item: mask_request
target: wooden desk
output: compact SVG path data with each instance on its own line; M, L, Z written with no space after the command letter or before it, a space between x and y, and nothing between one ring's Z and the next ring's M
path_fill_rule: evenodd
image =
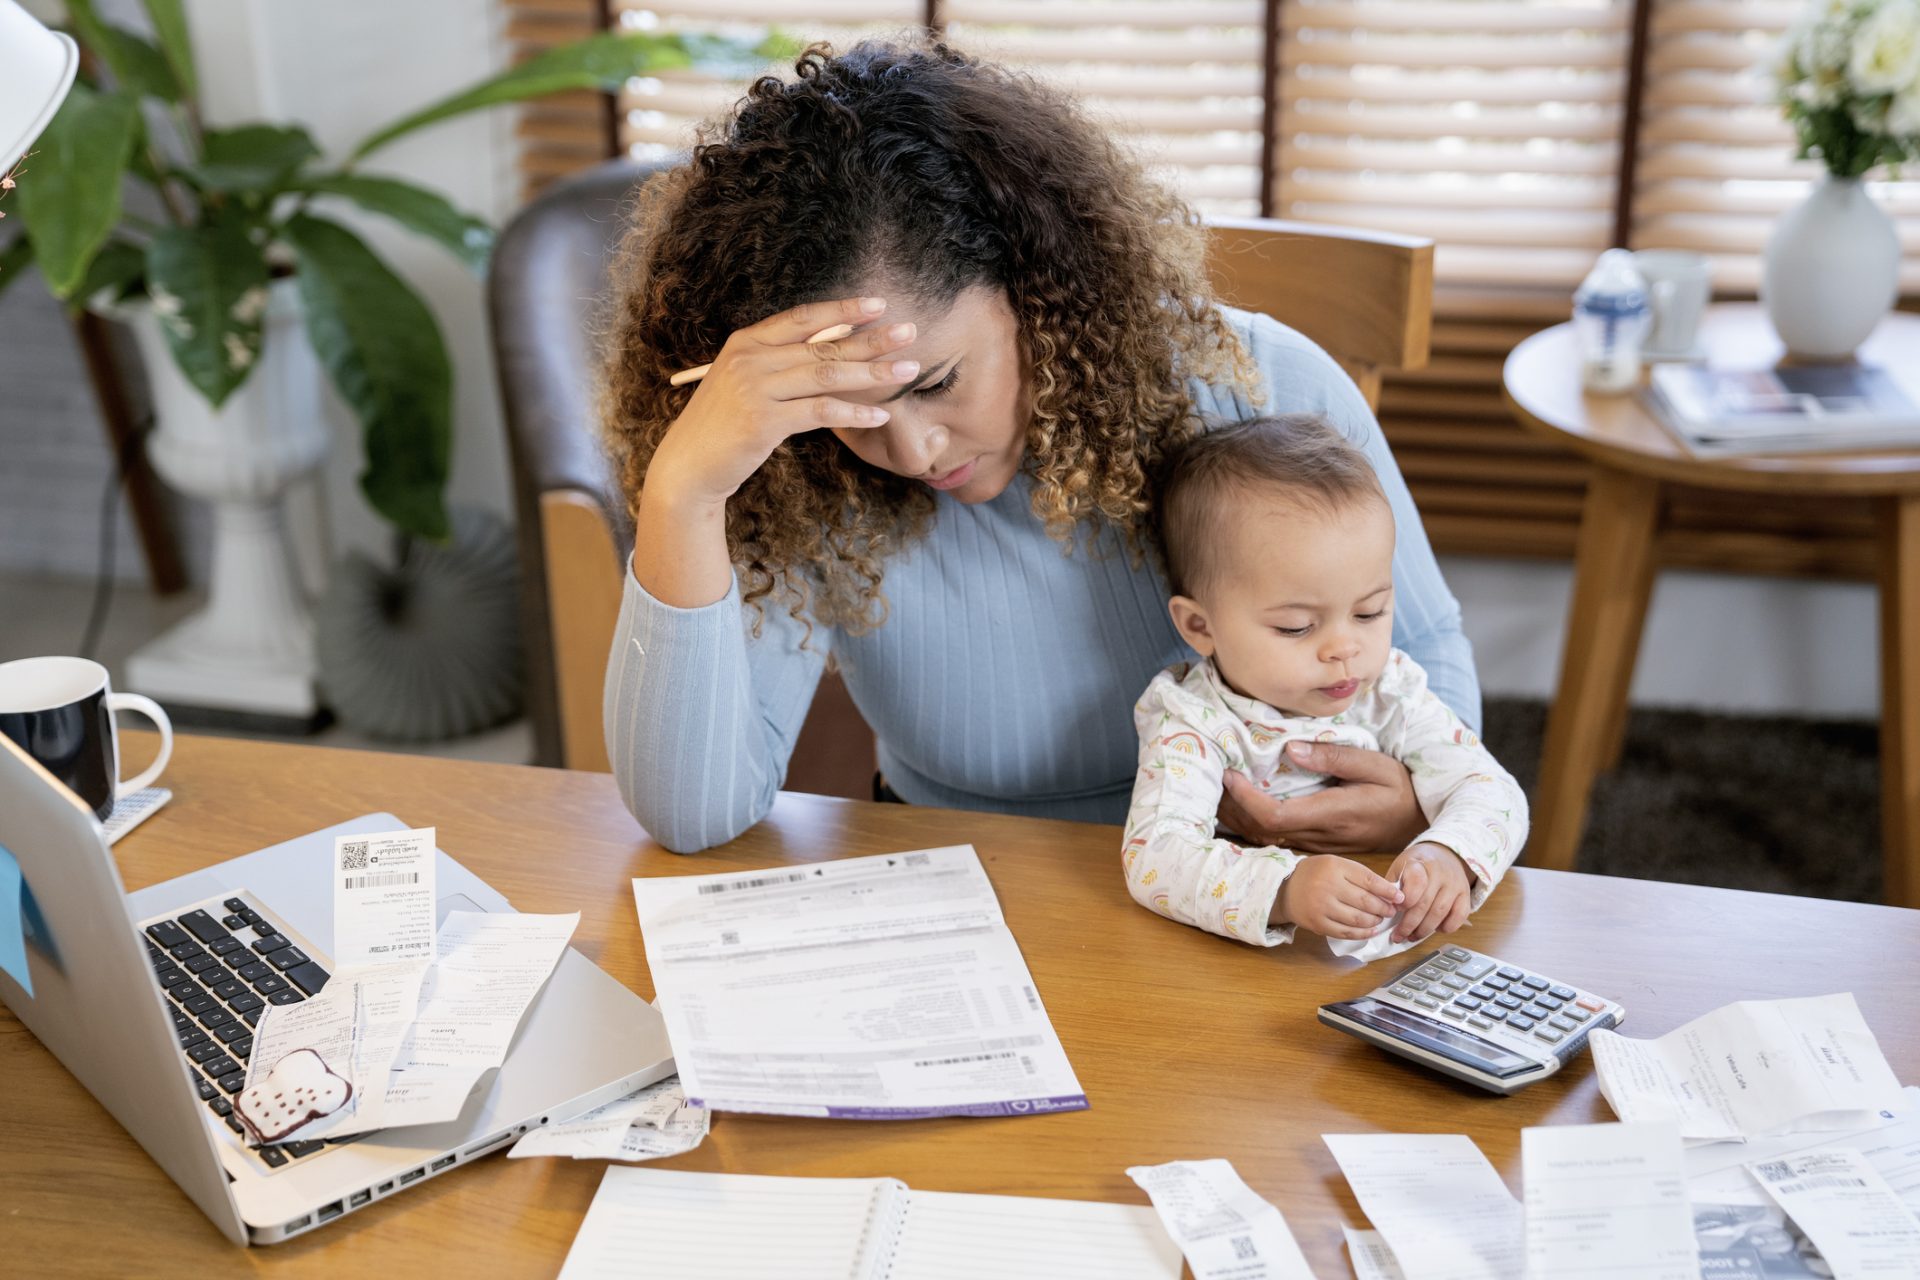
M664 1167L815 1176L896 1176L919 1188L1146 1202L1122 1171L1131 1164L1222 1155L1282 1210L1322 1278L1348 1275L1339 1227L1365 1223L1319 1134L1386 1130L1469 1133L1517 1190L1521 1126L1611 1120L1587 1063L1508 1100L1454 1085L1317 1025L1315 1005L1367 989L1380 975L1353 972L1316 942L1264 952L1155 918L1128 899L1118 868L1118 829L784 795L769 820L722 851L686 860L649 843L622 808L610 776L187 737L180 738L167 779L175 800L115 848L126 883L133 889L372 810L439 827L440 845L528 911L582 911L574 945L636 991L652 995L628 877L745 868L965 842L978 849L1093 1108L1044 1117L881 1124L720 1115L705 1146ZM31 1276L137 1274L156 1266L173 1275L552 1277L601 1178L602 1162L488 1159L275 1249L234 1249L16 1020L0 1020L0 1200L8 1271ZM1920 912L1519 869L1483 909L1463 941L1622 999L1635 1035L1659 1034L1730 1000L1854 991L1900 1078L1920 1081L1920 993L1896 958L1920 954ZM130 762L151 754L150 736L128 734Z
M1882 532L1879 553L1883 900L1920 908L1920 450L1735 457L1695 457L1630 395L1586 395L1580 385L1578 348L1570 325L1561 324L1533 335L1514 348L1503 369L1504 398L1524 428L1587 457L1596 465L1582 512L1572 599L1559 682L1550 710L1533 808L1534 826L1525 855L1533 864L1563 870L1574 867L1594 777L1617 764L1625 732L1630 686L1663 538L1663 486L1676 483L1745 493L1756 505L1783 494L1877 507ZM1720 369L1766 369L1780 362L1784 351L1759 306L1723 304L1708 308L1699 337L1710 364ZM1861 360L1884 367L1920 403L1920 316L1897 312L1888 315L1858 352Z

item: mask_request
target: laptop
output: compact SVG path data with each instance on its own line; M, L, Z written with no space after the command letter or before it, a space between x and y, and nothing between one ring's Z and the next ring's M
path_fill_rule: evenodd
M280 1243L504 1148L533 1127L569 1118L669 1075L676 1069L658 1011L569 947L530 1007L500 1068L481 1077L456 1121L400 1128L335 1142L253 1144L228 1121L255 1023L267 1002L297 1003L331 974L333 840L337 836L398 830L408 825L393 814L373 813L127 895L94 814L13 742L0 735L0 853L10 852L19 867L30 993L0 969L0 999L110 1112L228 1238L239 1244ZM512 911L508 901L444 852L437 852L438 911Z

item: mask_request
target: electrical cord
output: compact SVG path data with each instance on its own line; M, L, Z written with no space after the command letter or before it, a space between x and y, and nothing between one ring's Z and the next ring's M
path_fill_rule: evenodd
M93 595L89 613L78 652L83 657L94 660L110 611L113 597L119 509L119 496L136 454L153 428L155 419L149 414L129 432L119 449L102 498L99 547Z

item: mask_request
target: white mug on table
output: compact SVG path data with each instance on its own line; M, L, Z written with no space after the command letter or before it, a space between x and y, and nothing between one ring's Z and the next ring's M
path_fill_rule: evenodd
M1701 319L1711 295L1711 267L1706 255L1694 251L1657 249L1634 251L1633 264L1646 282L1655 320L1643 347L1643 354L1651 359L1685 357L1692 354Z

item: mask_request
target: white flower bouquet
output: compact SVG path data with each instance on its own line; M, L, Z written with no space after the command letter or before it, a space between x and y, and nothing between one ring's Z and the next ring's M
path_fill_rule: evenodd
M1857 178L1878 165L1920 159L1920 0L1813 0L1785 36L1775 68L1779 103L1799 135L1800 155L1818 157L1835 177Z

